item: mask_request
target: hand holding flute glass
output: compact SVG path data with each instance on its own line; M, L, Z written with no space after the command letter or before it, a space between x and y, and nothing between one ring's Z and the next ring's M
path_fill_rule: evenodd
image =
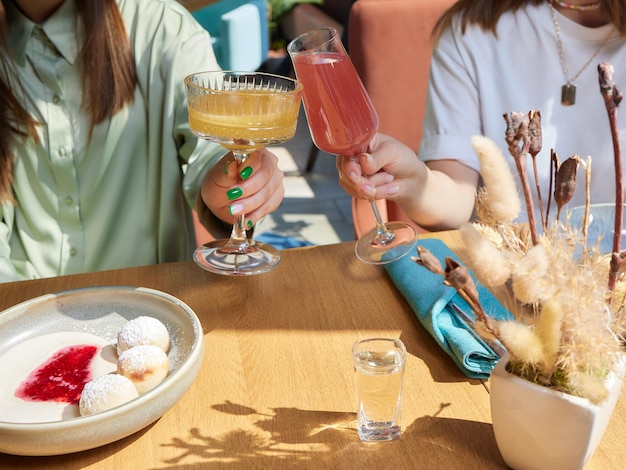
M288 48L298 80L304 85L303 99L306 116L313 141L319 149L330 154L354 157L367 150L370 141L378 130L379 120L375 109L335 29L331 28L323 28L303 34L289 43ZM400 258L410 252L417 242L417 233L411 225L401 222L384 223L374 200L370 200L376 223L375 228L365 234L358 240L355 250L357 257L366 263L375 264L384 264Z

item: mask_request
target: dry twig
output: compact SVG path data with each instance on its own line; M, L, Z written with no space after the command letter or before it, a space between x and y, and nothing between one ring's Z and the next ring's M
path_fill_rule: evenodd
M534 209L533 200L525 164L524 160L529 153L531 145L531 140L529 134L529 117L526 113L513 112L504 116L507 126L505 137L511 155L513 156L523 189L532 241L534 246L539 243L539 238L537 230Z
M615 176L615 219L613 243L613 259L621 252L621 240L623 217L623 191L622 184L623 178L619 132L619 128L617 118L617 108L621 102L623 95L616 87L614 81L614 71L613 66L609 63L605 62L598 65L600 91L604 99L608 115L614 152ZM609 277L609 290L614 289L619 269L618 262L612 262Z
M542 219L542 226L545 230L547 226L547 218L544 218L543 211L543 201L541 193L537 164L537 156L541 150L542 146L542 140L541 117L540 112L532 109L529 113L529 137L530 141L529 152L532 159L534 176L538 202L539 206L540 216Z

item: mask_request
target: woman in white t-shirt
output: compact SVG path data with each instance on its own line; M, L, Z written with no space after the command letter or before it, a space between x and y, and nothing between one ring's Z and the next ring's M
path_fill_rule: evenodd
M599 88L598 63L607 62L613 65L617 89L626 89L626 1L622 0L551 0L488 0L481 2L458 0L440 19L435 30L437 42L433 52L422 140L417 157L413 150L380 133L370 143L369 152L361 156L358 163L338 156L337 164L344 189L355 197L374 197L396 201L407 214L421 226L434 230L455 228L471 218L480 177L480 165L470 142L472 135L485 135L500 145L505 155L509 155L505 138L506 123L503 114L536 110L541 113L543 144L537 159L543 194L548 194L550 150L555 149L561 161L574 154L593 157L591 202L614 202L614 152L605 104ZM584 204L584 191L580 188L569 205ZM626 130L626 121L621 121L622 146ZM368 177L361 176L361 168Z

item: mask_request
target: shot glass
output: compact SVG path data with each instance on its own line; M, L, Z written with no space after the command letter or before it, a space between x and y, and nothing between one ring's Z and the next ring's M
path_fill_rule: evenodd
M357 341L354 345L352 351L355 376L355 384L357 403L357 425L359 437L363 441L386 441L398 439L401 433L401 405L404 369L405 369L406 348L400 340L384 338L368 338Z

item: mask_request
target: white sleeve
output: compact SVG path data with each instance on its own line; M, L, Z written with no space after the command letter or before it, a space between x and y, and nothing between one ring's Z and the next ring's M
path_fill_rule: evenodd
M481 121L480 99L474 72L475 64L465 36L455 29L449 29L444 32L433 52L423 127L423 135L418 154L422 161L449 159L455 159L475 170L480 171L480 164L476 155L471 146L470 137L483 133Z

